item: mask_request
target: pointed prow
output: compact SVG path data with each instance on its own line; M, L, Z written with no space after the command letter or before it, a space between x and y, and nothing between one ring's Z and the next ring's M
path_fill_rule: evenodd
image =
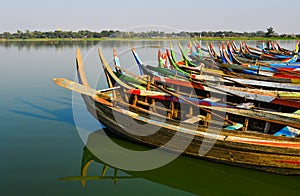
M82 62L82 57L79 47L76 52L76 61L77 71L78 79L79 83L83 85L83 86L87 86L90 87L90 85L89 85L87 80L86 77L84 69L83 60Z

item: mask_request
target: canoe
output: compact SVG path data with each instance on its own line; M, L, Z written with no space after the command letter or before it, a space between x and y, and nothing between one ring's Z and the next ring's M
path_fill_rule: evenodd
M248 64L249 65L258 65L263 67L274 68L289 68L293 69L300 68L300 64L296 62L291 62L273 61L255 61L244 58L233 54L231 45L228 42L227 44L227 48L222 42L222 54L223 54L226 61L226 63L234 64L232 63L234 63L242 65ZM244 62L241 62L242 61Z
M210 93L217 94L239 97L243 99L247 99L253 101L265 102L270 104L276 104L290 107L299 109L300 103L296 101L291 101L292 99L297 100L300 92L287 92L285 91L271 90L253 89L245 87L238 87L228 86L217 84L201 82L197 82L185 77L179 77L173 75L168 72L163 68L157 68L150 66L144 66L141 60L136 61L142 71L144 75L146 73L152 75L152 80L156 82L160 82L177 90L177 93L181 94L180 89L184 88L186 91L190 92L195 91L197 95L210 94ZM218 83L227 83L226 80L220 81L219 79ZM205 76L201 79L208 79L208 76ZM167 77L159 76L160 74L168 76ZM126 76L117 76L125 79ZM227 81L235 83L232 79ZM137 52L135 51L134 55L138 56ZM152 71L159 73L155 75ZM140 59L140 57L134 59ZM129 82L132 80L126 80Z
M238 115L239 112L241 116L250 117L258 119L263 119L267 121L270 121L280 123L278 124L290 123L292 123L288 125L291 125L297 128L300 127L295 121L296 120L297 122L298 116L299 115L291 115L293 114L288 115L294 119L285 119L285 118L287 114L278 112L271 115L273 115L271 119L269 119L271 114L270 113L262 114L261 115L262 111L261 110L253 111L255 110L247 111L231 110L229 107L228 111L226 108L226 112L229 113L237 115ZM108 78L111 84L116 84L117 82L119 86L120 85L125 89L131 89L133 88L129 86L118 78L113 72L107 63L102 54L100 50L99 49L99 54L102 65L104 69L107 73L106 75L109 76ZM184 102L191 103L190 101L189 101L179 94L171 92L166 89L162 88L160 88L155 84L151 83L146 84L151 86L153 86L158 89L168 93L171 95L176 97L184 101ZM267 115L269 117L267 118L263 117L263 115ZM201 108L206 108L206 106L202 107L203 106L199 106ZM207 109L209 109L216 108L212 107ZM215 109L218 110L220 109Z
M221 66L220 67L228 69L229 73L230 71L237 72L241 72L245 74L255 75L259 75L264 76L276 78L293 79L300 79L300 75L299 68L293 68L291 65L291 68L280 68L280 66L276 67L272 67L257 65L246 64L240 65L236 64L224 63L219 65Z
M194 90L198 95L203 94L209 94L211 93L216 96L219 95L227 95L228 102L230 99L228 96L240 97L241 101L244 100L255 101L269 103L270 105L274 104L278 105L285 106L292 108L300 109L300 103L294 100L300 100L300 92L294 92L276 91L256 89L252 89L246 88L221 85L211 84L199 82L199 83L191 81L185 80L174 79L166 77L158 76L154 76L152 79L156 82L162 83L175 89L177 93L181 94L180 89L184 89L185 91L190 92ZM118 74L118 77L128 82L132 82L146 85L145 84L146 82L133 81L133 79L127 76ZM200 91L205 93L198 92Z
M190 156L242 167L249 168L281 174L300 174L300 139L281 136L274 136L270 134L265 134L256 130L240 131L230 131L218 126L214 124L210 126L199 124L197 121L179 120L170 116L164 116L133 104L127 103L126 107L122 107L122 96L116 96L112 93L113 97L111 104L104 104L110 100L106 100L101 91L97 98L88 94L82 94L83 99L89 112L112 132L125 138L131 141L138 142L149 147L167 149L174 152L178 152ZM298 114L289 114L283 113L246 110L237 110L230 108L226 108L226 112L234 113L245 116L254 115L262 121L265 119L272 124L280 122L282 126L292 125L292 127L299 128L300 120ZM80 84L88 89L90 88L86 80L79 50L77 51L77 61L78 80ZM120 93L129 86L113 76L109 76L107 81L110 81L109 88L113 88L112 84L116 83L122 87L112 90L112 92ZM206 106L205 108L215 111L224 111L224 108ZM99 53L102 62L107 67L107 63L100 50ZM142 124L148 125L141 129ZM207 150L203 152L203 145ZM83 92L96 92L87 90ZM151 113L151 118L148 117Z
M299 83L300 80L299 65L293 64L273 64L259 63L259 66L248 64L244 64L239 62L234 56L228 57L226 52L224 50L220 50L220 55L213 55L217 52L210 52L212 57L217 56L218 57L214 57L217 62L224 63L220 64L217 63L213 65L215 67L226 68L227 74L231 74L236 77L237 76L250 79L256 79L260 80L276 82L293 83ZM173 55L169 55L169 60L172 67L176 70L186 75L194 74L198 74L203 72L206 73L211 74L209 69L202 68L212 63L204 64L197 69L192 68L188 66L187 62L185 66L175 63ZM210 51L214 51L213 47L214 46L210 45ZM217 75L225 75L222 71ZM238 62L238 65L232 63L234 62ZM243 66L239 66L240 63ZM263 77L268 76L270 77Z
M298 114L291 114L276 112L264 112L261 110L253 110L249 111L227 108L226 112L230 114L239 115L256 119L264 120L268 122L274 122L280 124L286 124L290 126L290 125L296 128L300 128L300 125L297 124L300 117ZM127 86L124 82L119 80L113 73L109 67L100 50L99 51L99 55L104 69L110 76L110 80L117 80L114 82L110 82L113 83L117 83L127 89L131 87ZM190 104L191 102L179 95L175 93L169 91L162 88L158 88L168 93L173 96L177 96L180 99ZM205 108L209 109L213 109L218 111L222 111L223 110L217 107L206 106L202 106L196 105L197 108L197 106L201 109ZM154 84L151 84L155 87L158 87Z
M189 89L200 90L210 92L216 94L222 94L230 96L235 96L254 101L266 102L271 104L272 103L280 105L285 106L296 108L300 108L300 103L296 101L289 101L292 100L299 100L300 96L300 92L290 92L274 90L270 90L254 89L243 87L238 87L222 85L218 85L210 83L192 81L188 80L184 80L174 79L167 77L160 77L156 76L152 78L154 81L161 82L178 90L178 87L189 88ZM206 76L205 79L209 79ZM224 82L228 82L225 79ZM148 68L149 66L145 67Z
M291 54L295 51L287 50L289 49L282 48L278 42L279 41L276 41L277 49L277 51L279 51L286 54ZM300 52L299 50L298 55L297 63L300 63ZM298 49L300 46L300 42L298 39L297 43L298 45Z
M244 50L241 50L243 55L248 58L252 59L267 60L275 60L283 62L296 62L298 58L299 47L297 43L296 46L296 48L294 54L290 56L281 55L277 55L267 54L262 51L260 51L258 52L253 50L253 47L251 52L248 45L247 46L246 42L241 42L241 47L244 47Z

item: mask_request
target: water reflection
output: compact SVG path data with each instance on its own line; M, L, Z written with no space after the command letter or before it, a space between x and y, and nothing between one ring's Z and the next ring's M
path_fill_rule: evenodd
M3 68L1 77L2 81L1 92L2 103L1 107L1 136L0 140L1 164L1 195L135 195L139 194L148 195L171 195L180 195L188 192L200 195L265 195L299 195L300 180L299 176L281 176L223 165L187 157L180 157L173 162L161 168L149 171L141 172L122 171L112 167L106 166L86 149L82 150L83 145L76 131L73 118L71 93L54 85L51 78L61 76L71 79L75 78L73 61L76 48L80 47L86 53L99 42L73 42L48 43L42 42L0 42L1 57ZM112 58L112 50L114 46L120 52L133 46L166 45L172 42L175 49L177 41L158 41L101 41L98 48L105 49L105 56ZM95 49L86 64L87 68L90 80L99 78L99 72L95 71L101 66ZM92 161L87 170L86 186L82 189L81 182L81 158L90 156ZM144 62L153 60L156 64L157 49L153 48L153 55L149 54L152 50L146 50L141 47L137 49ZM127 53L120 55L120 60L123 66L136 65L131 54ZM121 145L138 150L147 150L147 148L117 139L113 139ZM86 123L88 118L92 118L84 106L82 111L78 111L78 117ZM75 182L63 181L58 181L57 178L70 175L78 175ZM99 142L98 138L103 134L103 129L91 134L89 138ZM294 41L281 42L283 47L291 48L295 47ZM110 178L99 180L94 180L89 177L100 178L102 170ZM52 51L57 50L61 47L68 50L62 50L62 55L58 55ZM82 98L74 103L82 106ZM186 48L187 43L179 42ZM114 190L114 179L116 179L116 187ZM253 46L257 42L250 42ZM117 178L114 178L115 169ZM206 46L204 41L201 46ZM214 42L217 46L220 42ZM104 151L110 149L99 149Z
M293 195L298 194L298 189L300 181L299 176L284 176L229 166L212 162L181 156L171 163L160 168L148 171L139 172L127 171L122 171L104 163L89 150L88 146L92 146L92 148L97 148L97 145L101 143L101 139L103 138L105 133L110 135L111 139L117 144L134 150L143 151L149 150L149 148L131 142L127 142L110 134L109 129L104 129L93 132L89 136L88 141L83 150L81 164L81 176L62 177L61 180L80 180L83 186L88 186L88 181L93 181L112 180L118 186L119 181L140 178L183 191L199 195L205 195L209 194L218 195L234 195L249 194L247 195L276 194ZM102 171L95 174L90 173L88 168L92 165L96 165ZM109 149L98 149L109 153ZM107 176L107 170L110 170L109 174Z
M65 97L59 97L56 99L54 99L47 97L36 96L36 97L38 101L26 100L27 99L16 98L17 101L24 106L26 106L31 109L26 110L22 109L10 109L9 111L15 114L31 117L39 119L54 121L60 122L64 122L72 125L75 126L75 124L72 112L72 108L70 104L70 100L69 100ZM59 104L63 107L61 107L57 109L49 109L49 105L51 105L52 104ZM41 104L42 101L47 102L46 106Z
M149 41L145 40L107 40L95 41L91 40L87 41L80 40L76 41L77 40L69 41L54 41L50 40L48 41L0 41L0 47L3 47L7 49L13 47L18 48L18 50L24 49L28 50L29 49L33 49L38 50L44 48L54 48L58 49L71 48L78 48L78 47L82 49L90 48L99 44L100 43L101 44L101 48L115 48L126 47L130 48L137 45L140 46L145 46L149 45ZM151 41L151 43L158 46L163 46L170 42L169 41L159 40L153 40L155 41Z
M0 46L7 48L13 47L17 47L19 49L35 49L37 50L43 48L60 48L64 47L71 48L77 47L84 48L88 48L97 44L99 42L97 41L0 41Z
M98 41L94 40L65 40L57 41L53 40L39 41L0 41L0 47L8 48L12 47L16 47L20 49L24 48L27 49L53 48L77 48L79 47L83 49L86 48L90 48L100 43L102 48L110 48L127 47L131 48L133 46L148 46L150 41L152 45L163 46L167 46L170 41L175 43L178 42L187 43L191 40L150 40L152 41L146 40L129 40L123 39L125 40L102 40ZM279 40L280 44L284 47L291 49L295 48L296 40ZM212 43L217 46L221 42L225 43L228 41L200 41L201 45L206 48L206 43ZM262 41L249 40L246 42L250 45L262 45ZM237 45L240 41L236 41Z

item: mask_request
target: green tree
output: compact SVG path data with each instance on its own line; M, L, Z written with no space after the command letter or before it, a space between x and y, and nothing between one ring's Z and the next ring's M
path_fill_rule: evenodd
M7 39L11 39L12 38L12 34L9 32L4 32L3 34L2 32L1 38Z
M269 37L275 34L275 32L273 28L274 27L270 27L266 29L268 30L267 31L266 36Z
M256 36L259 37L263 37L267 34L263 31L259 30L260 31L256 31Z

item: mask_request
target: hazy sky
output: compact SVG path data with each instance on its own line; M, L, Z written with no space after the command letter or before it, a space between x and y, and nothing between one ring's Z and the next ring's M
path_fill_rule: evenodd
M217 31L221 30L243 32L253 32L259 30L266 31L266 28L272 26L277 33L300 33L300 23L299 16L300 0L249 0L245 1L239 0L171 0L138 0L67 0L1 0L0 24L0 32L8 31L13 33L17 30L29 30L52 31L57 29L77 31L83 29L95 31L108 30L126 30L133 27L146 25L159 26L156 30L165 29L160 26L168 26L179 30L190 31ZM144 28L148 30L152 28Z

